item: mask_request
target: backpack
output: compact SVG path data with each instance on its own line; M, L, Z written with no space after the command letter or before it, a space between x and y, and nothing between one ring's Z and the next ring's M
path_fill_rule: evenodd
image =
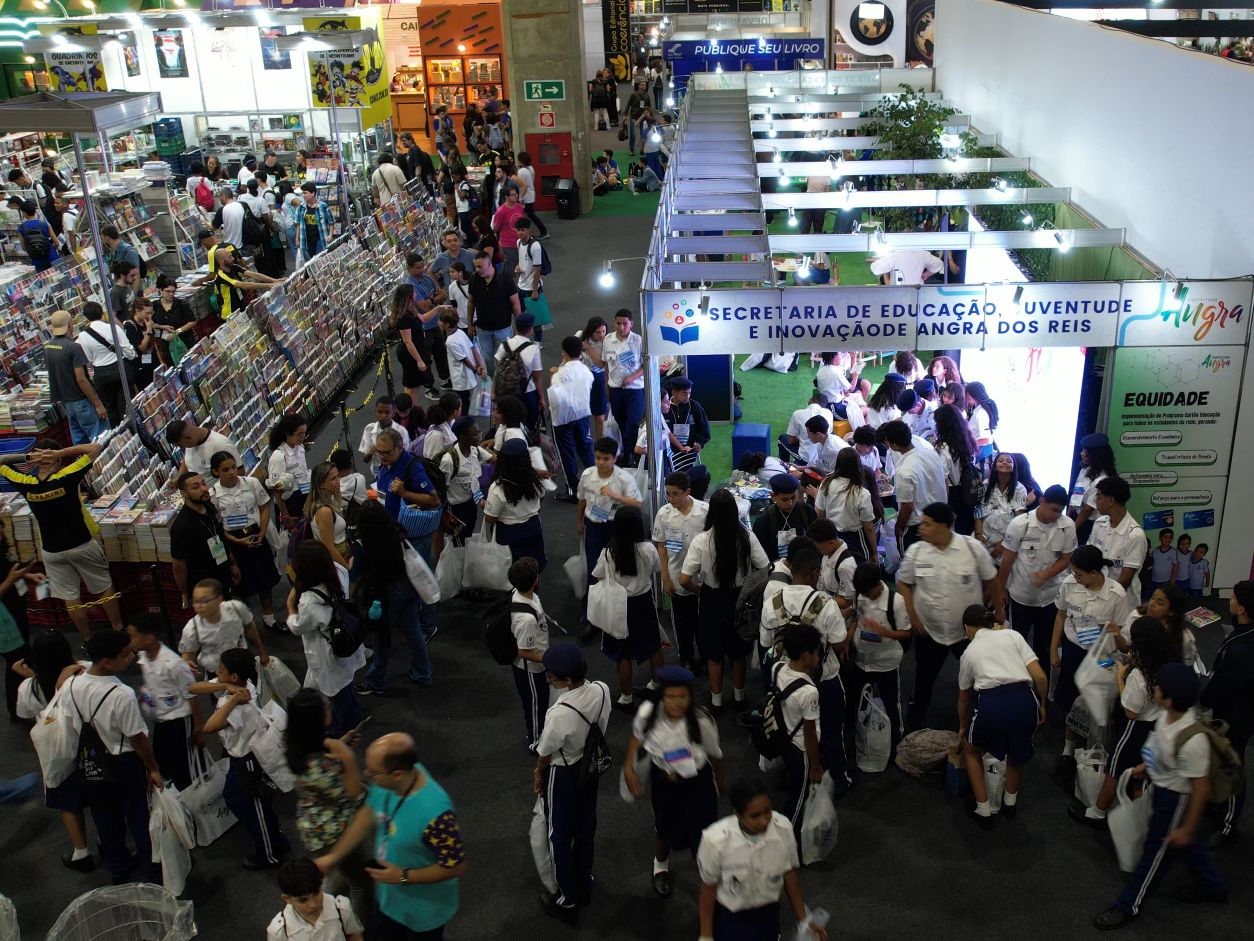
M352 656L362 645L363 630L361 617L353 603L346 598L332 599L318 589L309 590L331 608L330 620L326 628L320 632L328 642L332 652L337 658L346 658Z
M963 499L967 507L972 508L979 507L984 500L985 481L981 472L974 464L968 462L961 468L960 487Z
M612 764L612 754L598 722L591 721L567 701L558 704L564 706L575 712L589 726L584 742L583 753L577 764L573 766L575 771L576 787L582 789L595 786L600 777L607 773ZM608 692L605 699L608 705Z
M488 619L485 634L485 642L490 656L499 665L511 665L518 657L518 647L512 628L512 614L526 614L535 617L535 609L530 605L520 602L510 602L507 608L498 611L496 615Z
M108 689L88 718L84 718L70 689L70 697L81 724L77 753L77 764L84 781L91 783L108 783L115 780L118 758L109 751L94 725L94 719L110 695L118 688L115 684Z
M787 619L772 631L773 635L778 636L787 628L808 625L812 626L820 613L825 606L827 602L814 606L810 603L817 597L824 600L828 597L817 589L812 589L803 602L796 614L787 611L782 591L775 594L772 599L772 607L778 615L788 614Z
M447 505L447 487L448 481L446 476L439 466L437 462L422 456L414 456L414 460L422 466L438 497L441 505Z
M1210 789L1208 800L1211 804L1222 804L1243 790L1245 776L1242 757L1235 749L1228 738L1229 725L1224 720L1197 720L1182 731L1176 739L1176 758L1178 759L1185 744L1196 735L1204 735L1209 741L1210 760L1208 778Z
M265 235L265 227L247 204L240 202L245 214L242 225L241 232L244 245L258 247L262 245Z
M799 722L791 729L785 728L783 706L786 700L801 687L810 684L809 680L802 678L795 680L782 690L778 688L777 682L778 674L783 665L778 663L771 677L771 686L762 709L762 724L752 730L752 740L755 748L761 756L769 760L781 758L803 721Z
M488 125L487 142L490 148L495 151L499 151L505 148L507 143L507 139L503 129L499 123L493 123Z
M18 227L24 249L32 261L46 261L51 257L52 249L52 244L44 224L37 220L26 220ZM33 225L32 229L27 227Z
M215 203L212 189L207 178L201 176L193 192L194 201L200 209L211 212L215 210Z
M523 361L522 353L528 348L534 346L534 341L527 340L515 347L507 343L504 347L505 353L501 361L495 366L494 397L498 399L503 396L515 396L522 399L531 376Z
M540 256L539 269L542 276L546 276L550 274L552 270L551 260L543 244L536 241L540 249Z
M737 597L734 619L734 625L738 634L742 639L751 641L757 638L760 626L764 591L768 582L775 581L791 585L791 575L780 572L775 572L768 568L753 573L745 581Z

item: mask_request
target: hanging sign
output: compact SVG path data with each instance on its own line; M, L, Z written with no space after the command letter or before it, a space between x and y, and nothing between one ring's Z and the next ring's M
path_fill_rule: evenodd
M308 53L311 88L314 108L329 108L333 97L337 108L353 108L361 111L360 119L363 130L382 122L392 116L388 81L382 44L377 39L363 48L322 50ZM355 17L319 17L302 20L305 31L333 31L362 29L361 20Z
M632 56L631 52L630 7L628 0L601 0L602 11L604 52L606 65L612 70L616 79L622 81L630 78Z
M97 35L97 26L92 23L70 25L43 24L38 28L41 35L65 37L64 51L52 51L42 54L49 78L49 86L52 91L73 92L103 92L108 90L99 48L88 48L75 45L75 37Z
M1125 309L1118 282L1092 282L1072 284L1044 283L1033 284L925 285L919 288L917 338L920 347L955 349L1115 346L1119 315Z
M1249 332L1249 319L1253 286L1249 280L1233 281L1157 281L1124 283L1124 296L1129 308L1121 320L1117 346L1167 346L1244 344Z

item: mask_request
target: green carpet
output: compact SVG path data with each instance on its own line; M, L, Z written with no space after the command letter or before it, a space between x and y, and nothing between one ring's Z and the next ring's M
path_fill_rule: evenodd
M594 197L593 208L587 215L594 217L651 217L656 216L660 199L660 192L634 194L624 185L623 189ZM634 158L625 150L615 150L614 157L623 179L628 179L630 174L630 165ZM599 156L599 150L593 156Z

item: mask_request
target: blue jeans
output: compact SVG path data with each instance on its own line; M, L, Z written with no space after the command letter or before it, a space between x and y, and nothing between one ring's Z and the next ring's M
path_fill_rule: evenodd
M334 737L339 737L350 731L363 720L365 714L360 705L351 681L330 699L332 710L332 721L328 733Z
M36 798L41 792L41 779L38 774L33 772L17 778L0 780L0 804L13 804Z
M481 328L476 328L476 337L479 341L489 376L494 376L496 362L495 355L497 347L505 343L513 334L512 326L496 330L489 330Z
M391 583L385 603L384 621L376 636L373 657L366 668L365 681L371 688L382 691L389 687L387 672L394 625L405 632L411 653L411 665L408 672L409 678L421 684L429 684L432 679L432 671L422 619L422 608L430 610L434 621L434 608L423 603L408 581Z
M559 451L569 491L573 495L578 487L580 462L584 468L593 466L595 462L593 446L589 430L589 417L583 417L572 422L554 427L555 442Z
M91 442L99 432L100 421L93 405L86 399L62 402L67 415L72 443L77 445Z

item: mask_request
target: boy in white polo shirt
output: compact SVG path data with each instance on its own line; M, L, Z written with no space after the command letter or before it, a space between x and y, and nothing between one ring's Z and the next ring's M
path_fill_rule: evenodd
M362 941L364 929L348 898L328 894L323 891L323 874L309 857L300 857L283 865L278 872L278 884L285 907L267 926L267 941Z
M190 664L159 639L165 627L159 617L150 613L139 613L128 619L127 633L140 665L143 678L143 687L139 698L141 709L153 719L152 747L157 764L164 776L182 790L190 786L192 777L191 762L191 744L202 735L203 719L196 699L187 688L196 680Z

